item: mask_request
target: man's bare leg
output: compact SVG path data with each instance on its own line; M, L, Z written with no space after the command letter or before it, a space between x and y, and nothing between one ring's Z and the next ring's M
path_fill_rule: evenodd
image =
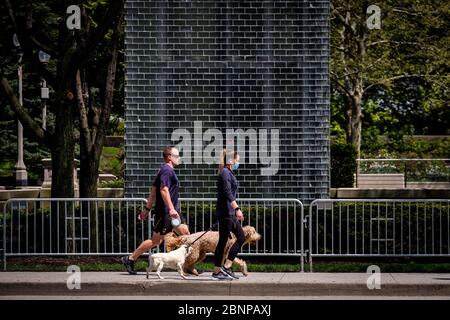
M129 256L129 260L134 261L135 261L144 253L148 251L152 248L158 245L160 245L164 238L165 237L160 234L155 232L150 240L146 240L142 242L138 248Z

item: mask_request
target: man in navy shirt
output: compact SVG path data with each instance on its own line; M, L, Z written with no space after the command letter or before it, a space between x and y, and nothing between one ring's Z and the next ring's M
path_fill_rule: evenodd
M153 185L147 201L147 206L139 215L139 219L144 220L148 217L149 213L154 204L154 218L155 224L153 231L152 239L143 241L138 248L129 256L122 258L122 262L125 266L129 274L136 274L134 267L134 262L145 252L156 246L160 245L164 238L164 235L172 230L171 219L179 219L182 223L173 231L179 234L189 234L188 226L184 223L184 219L180 214L180 207L178 202L179 194L179 181L174 169L180 162L179 151L173 146L169 146L164 149L163 154L165 163L161 166Z

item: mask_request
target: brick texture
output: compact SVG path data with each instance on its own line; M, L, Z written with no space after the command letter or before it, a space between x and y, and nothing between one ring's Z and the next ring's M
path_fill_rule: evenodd
M330 184L329 169L330 156L329 149L329 1L311 0L285 1L281 0L265 1L247 0L243 1L199 0L166 1L126 0L126 120L126 191L126 197L146 197L157 170L162 162L161 150L166 145L180 142L171 140L173 130L186 129L194 137L194 121L200 121L204 132L208 129L217 128L225 134L226 129L263 130L279 129L279 167L276 175L266 176L261 174L262 163L242 163L239 171L240 197L297 198L307 203L313 199L328 197ZM177 167L183 197L215 197L216 164L193 163ZM191 143L205 147L208 141L196 140ZM260 140L247 142L247 152L250 145L257 146Z

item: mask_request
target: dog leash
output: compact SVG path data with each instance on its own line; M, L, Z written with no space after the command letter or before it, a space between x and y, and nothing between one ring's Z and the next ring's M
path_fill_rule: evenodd
M217 222L214 224L207 230L191 243L186 246L190 247L191 246L197 241L201 238L208 232L210 231L218 225L218 222Z

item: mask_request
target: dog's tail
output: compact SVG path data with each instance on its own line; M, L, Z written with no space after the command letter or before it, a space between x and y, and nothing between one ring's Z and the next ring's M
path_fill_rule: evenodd
M182 237L178 237L172 232L166 234L165 239L166 247L166 251L169 252L176 249L182 245L183 243L184 242Z

